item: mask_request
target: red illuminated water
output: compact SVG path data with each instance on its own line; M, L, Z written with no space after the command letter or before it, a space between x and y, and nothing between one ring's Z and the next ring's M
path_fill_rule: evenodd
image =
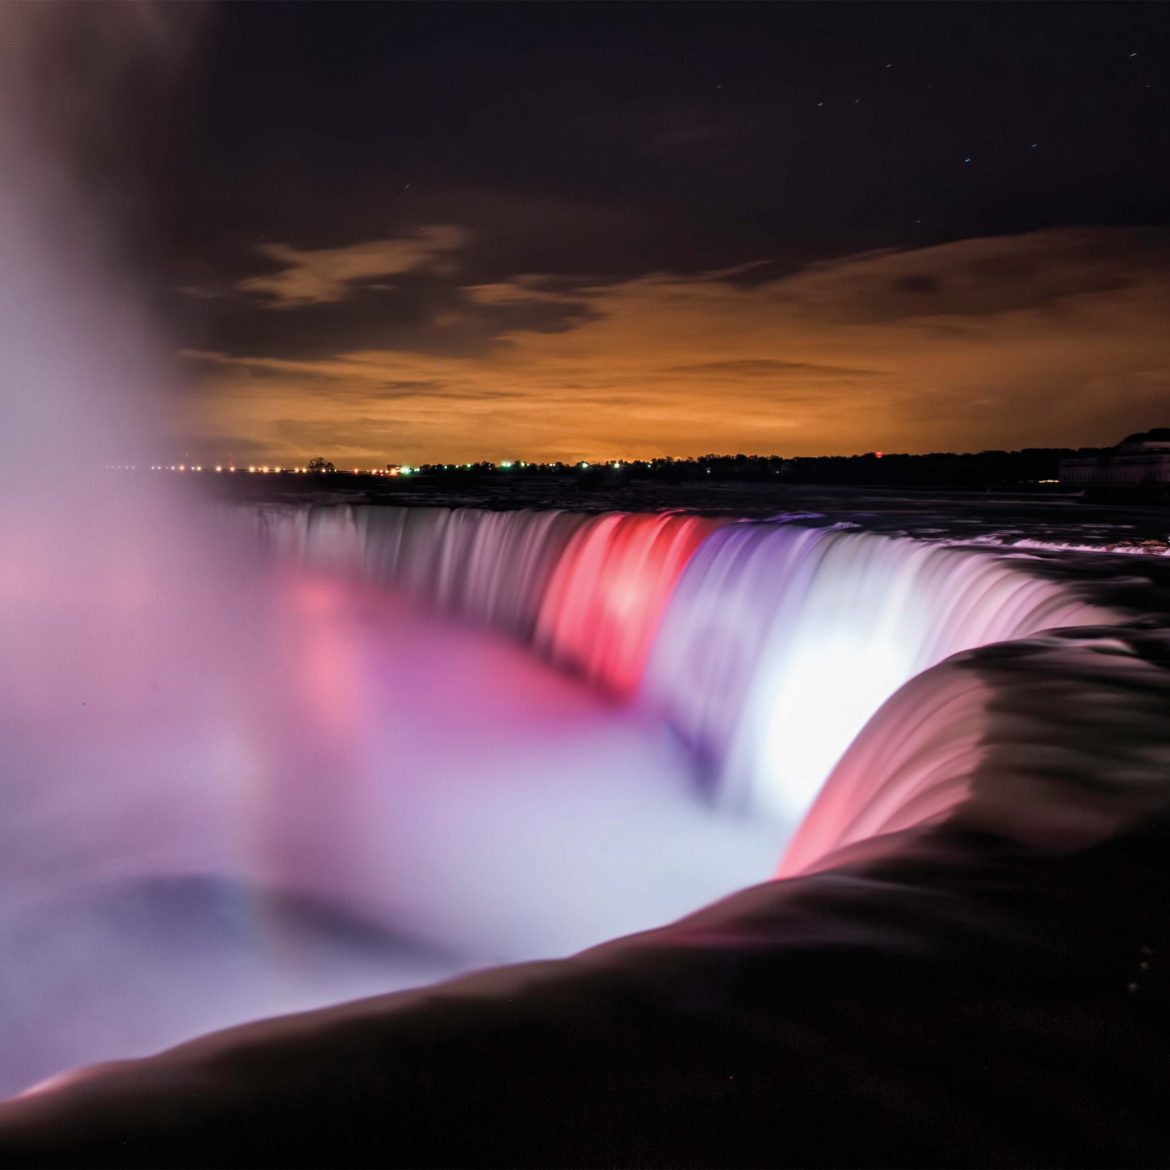
M581 670L588 678L621 697L629 696L639 685L661 618L679 577L703 540L723 522L687 516L611 514L589 520L572 535L557 565L542 601L536 639L553 659Z

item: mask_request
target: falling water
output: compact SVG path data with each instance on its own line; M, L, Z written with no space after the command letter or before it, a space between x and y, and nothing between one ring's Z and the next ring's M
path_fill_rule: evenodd
M552 576L541 605L537 642L553 659L582 669L586 676L621 696L629 695L638 687L663 611L683 569L717 523L690 516L609 514L592 519L574 534Z
M848 745L886 698L917 674L963 649L1030 636L1042 630L1120 620L1067 589L1024 571L1018 563L971 551L855 530L787 523L742 523L720 529L707 540L683 573L665 615L644 688L646 700L662 711L706 764L718 798L742 809L773 814L781 821L799 819Z
M1025 639L1045 630L1119 623L1123 616L991 549L962 548L809 522L807 517L736 523L677 514L584 516L559 512L357 506L260 511L256 516L270 542L286 553L397 584L457 614L505 629L550 658L663 719L688 748L701 785L721 806L774 820L780 832L799 821L848 746L887 698L928 668L972 647Z
M302 508L258 509L254 514L263 543L284 557L321 566L359 571L366 579L398 587L459 616L503 629L614 693L624 696L638 685L659 618L681 572L703 540L720 522L690 516L612 513L592 516L549 510L496 511L477 509L309 506Z
M1164 629L1086 627L995 645L956 656L916 677L892 696L847 750L794 835L780 868L782 877L832 865L843 848L950 818L1043 852L1065 852L1088 847L1170 809L1170 740L1165 717L1170 708L1170 639Z
M1080 840L1160 806L1166 673L1119 613L1009 555L787 519L741 523L685 516L342 506L244 509L171 515L158 529L110 512L110 526L140 534L91 580L111 584L78 593L63 565L24 557L32 588L6 577L10 645L29 649L2 685L26 718L4 730L17 769L6 776L6 938L25 957L6 972L7 1002L41 1027L68 994L79 1011L105 1011L105 1031L82 1014L47 1047L39 1032L12 1046L11 1084L117 1049L137 1052L204 1028L412 982L485 962L562 952L670 917L772 871L794 829L783 872L802 871L851 846L947 816L968 815L1048 841ZM152 931L177 879L194 882L175 913L208 917L208 899L238 923L234 975L216 970L220 927L200 935L182 976L156 971L156 1013L135 1012L103 982L77 993L78 972L144 970L135 932ZM72 613L99 634L74 641L72 660L37 661L32 644ZM582 707L582 693L521 654L525 646L592 684L612 705L604 719ZM1103 743L1130 783L1093 802ZM336 931L352 919L376 949L355 956ZM210 1000L190 982L201 970L233 991ZM239 537L258 533L272 563L253 565ZM404 594L457 618L462 626L402 608ZM57 936L29 923L73 922L65 954ZM1108 733L1082 713L1110 711ZM1052 769L1081 779L1050 784Z

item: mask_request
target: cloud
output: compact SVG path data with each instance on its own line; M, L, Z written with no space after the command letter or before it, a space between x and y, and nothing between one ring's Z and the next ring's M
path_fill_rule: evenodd
M457 225L422 227L414 236L373 240L337 248L304 250L280 243L260 244L256 251L283 266L276 272L244 278L233 285L233 291L259 298L270 307L289 308L343 301L357 286L384 287L373 283L381 278L419 271L441 271L451 265L451 254L470 243L471 233ZM216 296L215 291L185 286L181 290L189 295Z
M1055 306L1068 299L1120 290L1155 271L1164 273L1170 265L1170 240L1162 230L1081 228L1040 231L1014 236L973 238L922 249L882 251L815 264L775 284L787 293L787 303L808 318L861 323L948 317L967 318Z
M663 372L670 373L741 377L775 377L789 375L801 377L842 377L853 378L877 375L877 371L806 362L779 361L771 359L737 358L668 368Z
M927 450L1107 443L1150 425L1164 424L1170 373L1170 340L1163 316L1170 299L1170 242L1163 233L1122 229L1083 229L961 241L932 248L851 256L747 285L729 271L691 276L657 272L621 282L572 286L528 276L468 289L463 312L487 315L496 330L482 350L457 354L426 348L355 347L316 360L213 352L193 355L208 389L200 428L271 437L273 458L313 452L292 447L299 419L318 447L335 445L357 455L371 418L380 420L370 460L411 462L480 458L622 458L660 452L682 455L707 450L808 454L886 450ZM580 307L555 329L536 327L533 312L564 296Z
M536 275L520 275L501 282L467 286L463 291L471 302L478 305L502 306L525 305L529 306L541 303L567 305L583 305L581 298L574 293L558 290L549 278Z

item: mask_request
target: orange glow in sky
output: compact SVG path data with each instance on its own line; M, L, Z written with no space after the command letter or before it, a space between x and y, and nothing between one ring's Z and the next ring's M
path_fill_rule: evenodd
M200 390L190 419L191 437L216 460L249 443L257 458L298 464L319 453L348 466L516 458L569 461L739 452L802 455L886 451L958 450L1105 444L1160 420L1170 385L1170 332L1163 328L1170 290L1163 245L1138 229L1094 228L965 240L916 250L887 250L815 264L760 283L745 269L685 276L661 274L567 290L534 276L461 289L463 325L503 306L519 312L561 308L572 313L558 328L516 328L493 335L472 354L444 352L443 333L462 324L450 311L433 321L433 343L407 349L351 349L312 358L185 351ZM465 238L452 229L403 257L382 240L364 265L329 252L304 253L260 288L243 280L241 296L261 294L295 331L299 314L323 303L357 299L377 269L444 262Z

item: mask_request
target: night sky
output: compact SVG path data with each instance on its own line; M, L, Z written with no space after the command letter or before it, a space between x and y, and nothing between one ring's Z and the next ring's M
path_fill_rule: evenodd
M185 436L158 456L299 462L319 453L347 465L446 460L623 458L725 452L804 454L1103 444L1170 418L1170 85L1170 6L1137 4L417 5L250 3L206 10L160 109L127 114L139 189L139 249L184 384Z

